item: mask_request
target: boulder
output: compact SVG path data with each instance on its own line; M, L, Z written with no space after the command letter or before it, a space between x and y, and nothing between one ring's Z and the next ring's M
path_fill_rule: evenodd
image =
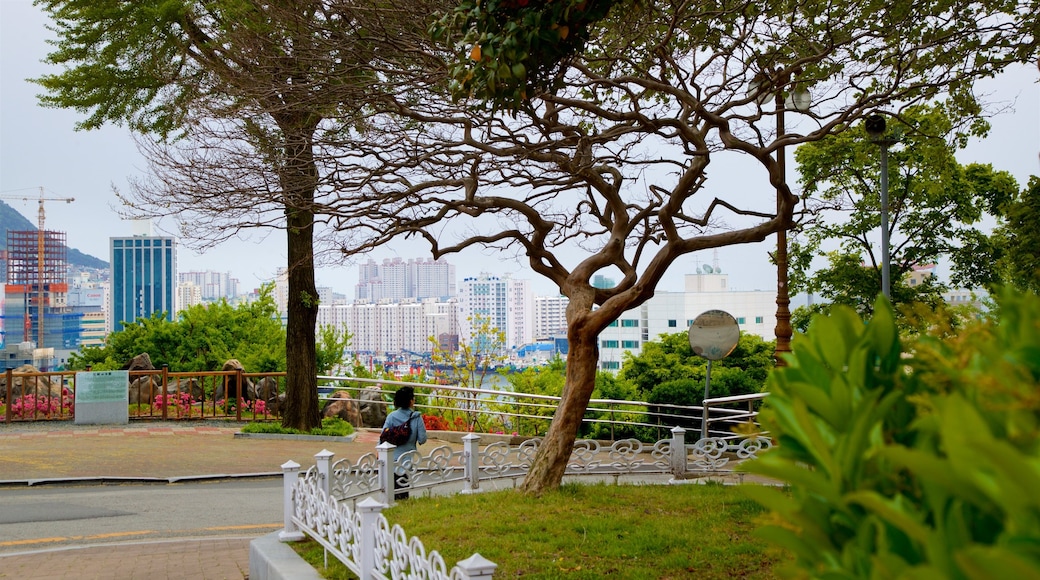
M278 381L273 377L268 376L262 378L253 385L252 395L253 399L265 402L268 413L276 416L280 414L281 404L284 400L284 395L280 396L278 392Z
M156 397L161 394L161 380L159 375L143 375L133 379L129 386L129 404L143 404L147 405L152 404Z
M37 376L12 377L11 394L12 400L16 400L26 395L33 395L37 397L55 397L60 398L62 394L62 386L60 381L52 381L50 377L41 374ZM0 373L0 401L6 401L8 387L5 373ZM29 364L25 364L13 369L13 373L40 373L38 369Z
M338 417L350 423L356 428L362 427L362 420L357 402L351 396L349 392L345 391L336 391L326 403L321 414L323 418Z
M255 392L252 382L248 377L242 377L242 385L238 384L238 375L229 375L224 377L225 381L218 385L215 393L215 397L217 401L228 399L229 400L236 400L240 396L246 400L252 400ZM223 364L221 371L245 371L243 365L236 359L230 359Z
M142 353L132 358L123 368L123 370L135 371L144 370L155 370L148 353Z
M199 383L198 379L192 377L190 378L177 378L167 384L166 391L167 395L171 395L176 396L182 393L188 393L193 401L201 401L204 397L203 387Z
M359 392L357 397L359 406L359 411L362 423L364 427L376 427L381 428L385 421L387 414L387 403L381 391L381 386L371 386L363 389Z

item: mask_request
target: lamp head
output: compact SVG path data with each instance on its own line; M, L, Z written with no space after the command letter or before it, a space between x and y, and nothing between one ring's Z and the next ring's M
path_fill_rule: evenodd
M886 122L884 117L875 113L865 118L864 123L864 128L868 134L873 138L879 138L884 135L886 128Z

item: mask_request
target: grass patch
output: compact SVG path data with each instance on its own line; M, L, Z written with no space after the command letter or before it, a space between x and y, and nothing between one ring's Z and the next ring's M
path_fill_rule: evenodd
M323 419L321 428L313 428L310 432L306 433L294 428L285 428L281 424L274 422L252 422L248 423L241 428L241 432L246 433L279 434L294 434L298 435L305 434L310 435L333 436L346 436L354 433L355 431L352 425L348 422L336 417L332 417Z
M751 534L763 509L740 492L739 488L719 485L640 486L588 485L567 484L536 499L512 490L477 494L409 499L383 512L391 524L400 524L408 536L418 537L429 551L439 551L449 567L477 552L499 565L494 578L583 579L728 579L732 578L775 579L774 568L791 558ZM328 578L351 578L349 571L337 561L328 574L343 573L347 576L324 575ZM317 555L316 566L322 574L322 547L311 540Z

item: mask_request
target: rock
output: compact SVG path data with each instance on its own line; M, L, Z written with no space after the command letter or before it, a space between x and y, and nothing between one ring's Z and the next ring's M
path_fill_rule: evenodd
M135 371L144 370L155 370L148 353L142 353L132 358L123 368L123 370Z
M338 417L350 423L356 428L362 427L362 420L357 401L351 398L350 392L344 391L336 391L326 403L323 409L322 414L323 418Z
M143 375L133 379L129 386L129 404L141 404L150 405L161 392L161 381L159 375Z
M262 378L254 384L252 396L256 400L265 402L266 406L267 412L275 416L278 416L284 402L284 394L279 395L278 390L278 381L273 377L268 376Z
M167 395L177 396L183 393L188 393L192 401L201 401L204 397L204 392L202 387L197 379L193 377L191 378L178 378L173 380L167 384L166 391Z
M358 398L360 416L364 427L376 427L381 428L385 421L387 414L387 403L381 391L381 386L370 386L361 390L358 394Z
M21 377L17 376L12 377L11 394L12 401L27 395L33 395L37 397L55 397L60 398L62 394L62 386L60 381L53 381L45 375ZM0 401L6 401L7 393L7 386L6 373L0 373ZM38 369L29 364L25 364L13 369L13 373L40 373Z
M229 375L224 377L225 381L218 385L215 393L215 397L217 401L226 399L231 400L237 400L239 396L246 400L252 400L255 392L252 382L248 377L242 377L242 385L238 385L238 375ZM236 359L230 359L222 365L222 371L245 371L243 365Z

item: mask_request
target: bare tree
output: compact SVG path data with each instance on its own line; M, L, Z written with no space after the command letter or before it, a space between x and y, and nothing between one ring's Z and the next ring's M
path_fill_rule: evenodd
M365 241L417 235L430 243L434 257L475 248L525 256L532 270L552 281L570 301L567 312L569 349L563 398L522 489L533 494L559 485L593 387L598 360L597 335L622 314L650 299L665 272L678 258L699 250L760 241L790 227L798 199L787 182L779 151L841 131L872 112L894 113L911 104L944 97L963 115L977 112L971 82L1035 51L1035 2L1008 10L971 3L937 6L927 2L881 8L865 3L779 5L767 8L757 3L622 2L588 34L589 42L574 56L560 62L546 92L526 94L521 83L520 105L507 110L464 100L453 104L447 94L465 95L468 80L523 75L524 69L501 53L490 54L490 35L507 32L480 30L464 19L460 38L447 38L457 57L434 71L452 71L453 77L417 79L384 101L368 122L379 130L341 162L353 168L336 187L345 195L320 209L341 229L366 228ZM708 180L711 160L736 154L760 166L764 184L759 193L726 191L728 184ZM811 131L777 132L785 97L802 89L812 91ZM593 288L592 276L602 272L621 276L615 288Z
M327 193L327 176L339 171L329 138L339 147L350 144L343 138L364 134L365 100L371 95L378 62L399 57L386 42L389 38L405 47L411 30L424 31L433 6L422 2L356 2L337 0L295 0L277 3L240 1L154 3L47 0L41 3L54 19L59 42L47 60L65 67L64 72L37 80L50 92L40 99L47 105L74 108L91 114L79 127L91 129L109 122L126 123L139 135L138 142L153 171L150 178L137 181L122 197L128 217L176 217L182 233L195 247L206 247L253 228L278 228L286 230L288 263L287 400L282 414L284 426L307 430L320 424L316 384L315 326L318 304L314 278L315 199Z

